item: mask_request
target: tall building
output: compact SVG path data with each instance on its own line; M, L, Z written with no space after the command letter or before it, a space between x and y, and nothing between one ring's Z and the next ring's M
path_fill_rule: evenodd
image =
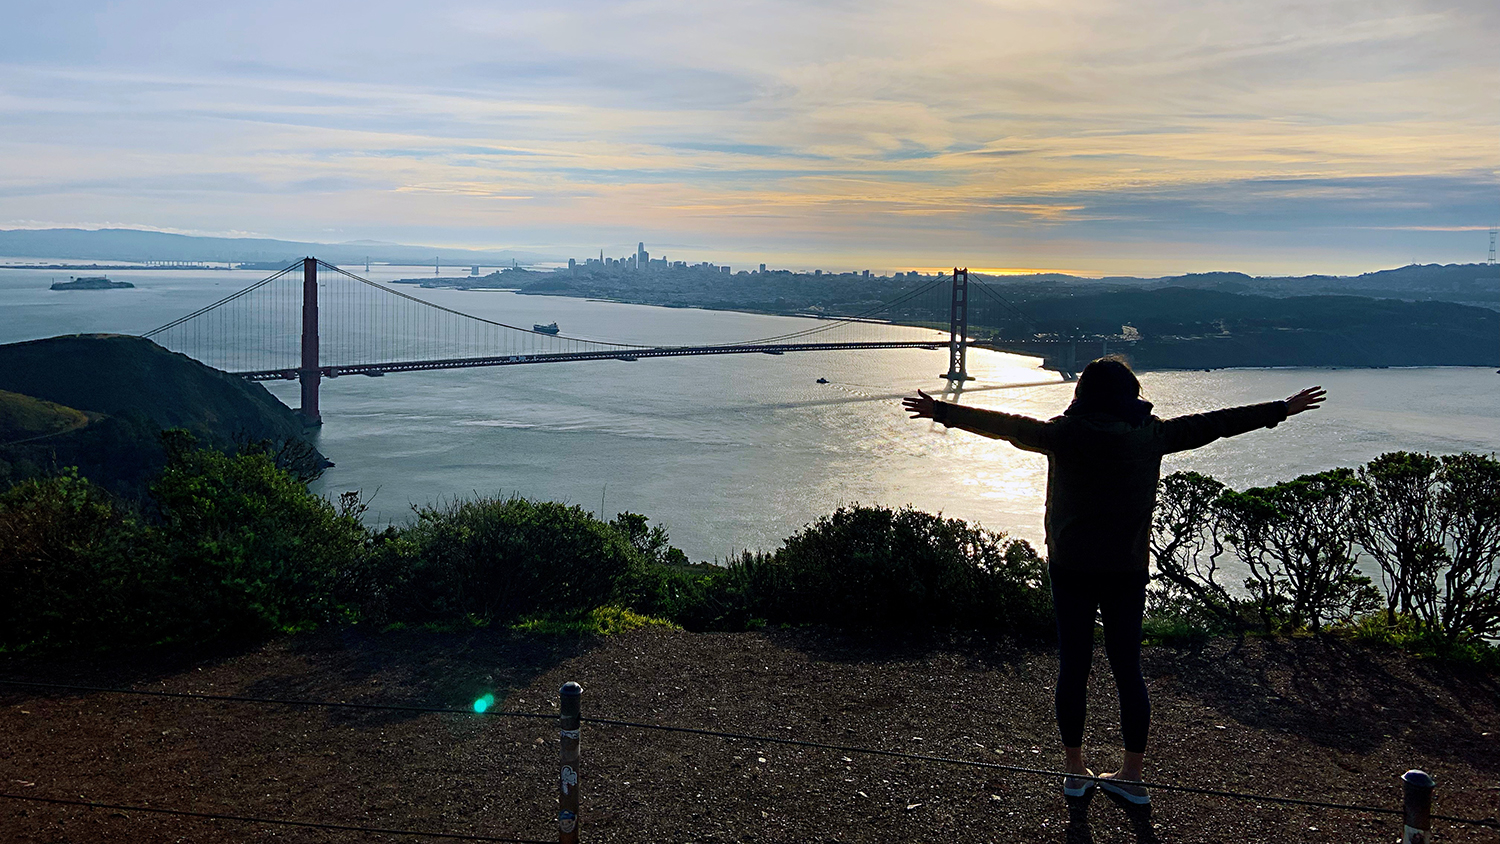
M637 268L643 270L649 266L649 255L644 248L644 242L638 242L636 261Z
M766 273L766 263L759 263L759 272L763 274Z

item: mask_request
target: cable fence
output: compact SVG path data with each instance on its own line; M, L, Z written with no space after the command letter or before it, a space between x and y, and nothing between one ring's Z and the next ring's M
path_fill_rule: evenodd
M686 734L729 740L806 748L856 755L982 769L1032 777L1105 782L1103 777L1070 774L1052 769L843 744L692 727L579 715L578 700L582 690L571 682L562 689L559 714L491 709L477 705L471 708L436 707L407 704L370 703L147 690L0 678L0 686L190 700L218 703L445 714L476 717L561 720L563 765L560 775L560 804L577 806L579 725ZM1406 803L1402 808L1301 798L1203 787L1155 780L1132 783L1150 789L1231 800L1381 816L1405 816L1408 828L1425 830L1432 819L1462 826L1500 830L1500 820L1446 815L1430 812L1432 780L1420 771L1408 771L1405 777ZM458 833L388 829L100 803L0 792L0 799L6 799L256 823L437 838L531 844L529 840ZM562 810L559 827L562 842L577 841L577 811Z

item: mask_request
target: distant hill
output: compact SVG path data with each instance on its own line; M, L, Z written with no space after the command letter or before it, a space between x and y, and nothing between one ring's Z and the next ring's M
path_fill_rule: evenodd
M1135 365L1145 368L1211 368L1245 366L1411 366L1444 365L1489 366L1500 364L1500 313L1490 309L1448 302L1338 295L1271 297L1204 289L1171 288L1124 290L1031 300L1024 305L1029 318L1022 322L1003 309L985 304L970 314L970 324L980 331L992 324L998 336L1025 336L1035 331L1063 336L1121 334L1127 325L1139 335L1139 341L1113 350L1126 352Z
M83 475L119 492L137 493L165 459L156 435L165 428L185 428L206 445L228 449L243 441L268 440L276 444L303 441L304 431L300 418L264 388L169 351L144 338L122 335L72 335L0 346L0 430L0 485L65 466L77 465ZM308 461L322 461L314 450L305 456Z
M431 264L436 257L453 264L508 264L513 260L523 263L557 260L551 256L511 250L481 251L360 241L342 244L326 244L255 238L203 237L128 229L47 229L43 230L0 230L0 256L106 261L266 262L283 264L311 255L333 263L358 263L367 259L384 263Z

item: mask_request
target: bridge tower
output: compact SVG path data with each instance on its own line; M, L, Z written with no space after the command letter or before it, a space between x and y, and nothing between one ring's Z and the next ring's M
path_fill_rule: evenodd
M319 409L319 387L321 376L319 357L319 323L317 258L305 257L303 263L303 295L301 349L301 363L298 373L301 391L301 412L305 424L315 426L322 424Z
M974 379L967 373L966 365L968 311L968 268L954 268L950 312L950 363L948 372L940 376L948 380L961 382Z

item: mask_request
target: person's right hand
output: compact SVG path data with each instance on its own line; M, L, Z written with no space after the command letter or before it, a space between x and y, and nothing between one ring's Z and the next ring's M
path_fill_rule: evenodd
M925 418L930 419L934 418L935 407L936 403L933 398L919 389L917 397L908 397L903 399L903 410L911 414L910 418L915 419Z
M1287 413L1289 417L1308 410L1316 410L1321 403L1326 399L1326 391L1318 385L1301 391L1285 400L1287 407Z

